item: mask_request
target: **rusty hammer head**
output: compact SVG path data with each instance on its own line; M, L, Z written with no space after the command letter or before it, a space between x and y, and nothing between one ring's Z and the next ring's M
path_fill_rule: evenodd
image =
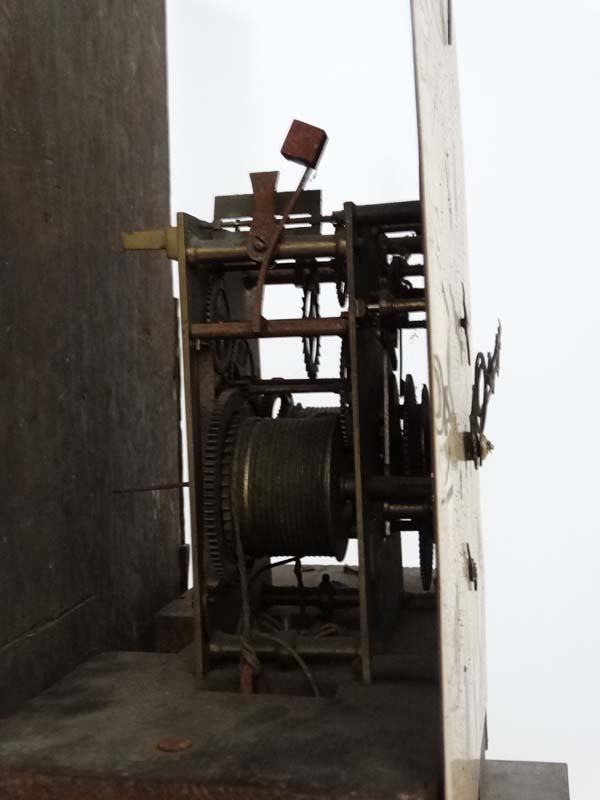
M328 139L326 132L322 129L294 119L281 149L281 154L288 160L298 163L310 169L316 169Z

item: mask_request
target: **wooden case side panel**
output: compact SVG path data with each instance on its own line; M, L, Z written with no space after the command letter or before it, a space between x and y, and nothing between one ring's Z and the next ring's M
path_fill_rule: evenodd
M179 593L180 496L178 491L119 493L113 491L177 481L179 445L177 357L171 272L161 253L123 253L119 232L147 225L164 225L169 216L169 192L165 12L163 0L28 0L4 0L0 30L0 73L3 77L3 103L0 112L1 316L0 449L3 469L0 479L0 714L7 713L97 651L115 648L135 650L153 646L155 613Z
M473 463L465 460L462 434L469 429L473 368L468 362L466 337L460 321L469 304L466 214L456 55L452 34L448 0L412 0L412 11L420 157L420 175L425 241L429 363L433 421L432 432L440 629L440 644L445 800L477 800L479 785L480 762L486 703L483 561L481 544L478 476ZM478 568L478 589L469 578L468 550Z

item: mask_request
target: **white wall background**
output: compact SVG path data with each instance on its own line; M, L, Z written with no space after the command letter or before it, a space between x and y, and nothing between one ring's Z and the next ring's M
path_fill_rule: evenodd
M600 282L597 253L600 121L598 109L600 4L591 0L503 0L454 0L455 36L459 52L470 240L474 341L477 348L490 348L498 315L503 323L502 372L488 418L488 433L497 446L482 472L482 497L486 550L490 758L569 761L572 800L597 800L600 796L600 634L596 611L600 533L596 512L596 453L600 437L594 425ZM300 168L277 155L292 117L325 127L331 139L314 185L323 189L325 209L338 209L344 201L371 202L416 198L418 190L417 151L408 0L255 0L168 0L172 208L211 219L213 195L250 192L248 171L280 169L280 189L295 187ZM302 374L301 351L288 342L270 343L267 357L272 375ZM300 293L289 289L269 293L267 315L297 313ZM336 374L338 356L333 347L326 351L321 375ZM419 339L411 341L411 354L419 353Z

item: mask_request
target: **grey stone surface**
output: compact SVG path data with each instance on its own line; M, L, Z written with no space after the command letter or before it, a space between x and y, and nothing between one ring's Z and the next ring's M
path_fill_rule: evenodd
M169 206L165 18L162 0L4 0L0 5L0 73L3 77L3 101L0 107L0 419L0 711L6 711L69 670L91 652L108 647L138 648L151 643L152 614L178 593L179 492L113 495L112 488L178 480L177 357L170 269L163 254L125 254L120 247L120 230L168 224Z
M499 761L491 760L485 762L483 773L483 783L481 800L569 800L568 775L567 765L563 763L554 763L515 761Z

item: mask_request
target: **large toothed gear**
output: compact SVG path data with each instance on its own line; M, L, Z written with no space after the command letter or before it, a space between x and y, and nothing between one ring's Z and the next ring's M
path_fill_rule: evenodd
M353 445L352 436L352 419L351 396L351 380L349 350L347 339L344 338L341 343L340 356L340 378L342 382L340 393L340 426L344 445L347 450L351 450Z
M320 336L302 337L303 353L306 371L309 379L313 380L317 378L320 364L320 355L321 343ZM318 280L310 278L305 284L303 289L302 314L302 319L318 319L320 316L319 297L319 285Z
M206 295L204 319L207 323L226 322L230 320L230 309L224 281L221 276L210 276ZM215 369L220 375L226 375L230 369L235 345L234 341L229 339L212 340L211 345Z
M402 383L403 407L402 405L403 426L402 449L402 473L408 476L422 473L422 460L421 445L422 439L420 430L421 422L421 414L416 398L416 393L413 376L408 373Z
M403 394L404 398L403 411L404 422L403 429L402 466L404 475L415 476L429 476L431 472L430 426L430 412L429 395L427 387L423 386L421 398L421 404L417 403L414 381L412 375L407 375L403 383ZM434 540L431 520L420 524L419 533L419 560L422 586L426 590L430 590L433 573Z
M390 459L391 463L392 473L395 474L401 471L402 465L401 461L403 448L403 441L401 423L401 415L399 391L397 379L395 374L391 367L388 370L388 387L389 409L390 442L391 446Z
M242 378L256 375L256 365L252 347L247 339L236 339L234 345L230 367L230 375L234 380Z
M351 364L348 339L344 338L341 343L340 356L340 369L339 376L341 380L340 397L340 427L345 448L349 451L353 451L353 424ZM370 363L369 408L366 414L368 433L381 440L383 432L381 423L383 404L383 358L378 355L374 355Z
M231 389L220 393L210 420L204 445L203 460L203 524L211 567L219 578L230 577L237 563L231 504L231 475L233 452L240 423L251 414L251 409L240 393L236 390Z

